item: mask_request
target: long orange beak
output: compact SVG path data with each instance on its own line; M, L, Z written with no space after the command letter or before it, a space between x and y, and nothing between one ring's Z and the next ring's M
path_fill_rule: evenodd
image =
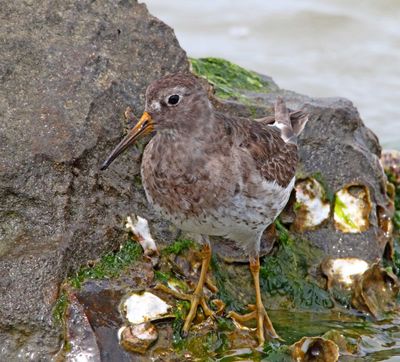
M149 113L144 112L138 123L134 126L128 134L115 148L108 157L101 167L101 171L107 169L110 164L123 152L131 145L137 141L137 140L153 131L154 129L152 119Z

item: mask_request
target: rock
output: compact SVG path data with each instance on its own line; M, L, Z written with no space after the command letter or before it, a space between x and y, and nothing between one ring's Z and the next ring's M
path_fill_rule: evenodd
M83 284L81 290L68 293L69 306L67 310L66 320L67 332L67 340L72 346L71 350L65 356L67 361L76 361L79 353L82 355L84 353L86 357L90 354L95 355L95 361L103 360L106 361L132 361L136 359L119 346L118 330L124 323L123 317L119 314L119 305L124 293L124 288L119 281L114 283L110 281L105 280L103 281L88 281Z
M156 327L149 322L145 323L122 327L120 331L120 343L122 347L128 351L136 353L144 354L152 344L156 341L158 337L158 333Z
M72 362L81 360L93 362L100 360L100 351L97 343L96 336L91 326L83 306L79 302L73 293L69 293L68 297L69 303L66 312L66 319L67 323L66 326L68 346L68 351L65 356L65 361ZM60 352L60 357L61 359L62 352Z
M132 149L124 160L115 164L110 172L101 173L98 166L121 137L124 129L123 112L129 104L137 113L143 109L145 88L153 80L169 72L183 71L188 68L185 52L180 48L172 29L148 13L146 6L135 1L79 1L57 2L46 0L37 4L32 1L3 3L0 9L1 25L0 77L2 84L0 92L0 322L1 360L15 360L17 355L37 360L48 360L60 346L59 331L52 326L52 307L57 297L59 285L68 273L89 259L95 259L104 251L116 247L124 238L124 220L129 213L139 214L147 218L154 229L154 238L169 241L175 237L167 228L167 224L156 217L152 210L148 210L142 188L134 186L134 180L139 171L139 153Z
M386 194L386 177L379 162L380 152L380 146L376 137L363 123L356 109L351 102L341 99L304 99L300 102L293 97L292 108L304 107L310 114L311 118L304 132L300 138L300 165L299 178L316 175L322 179L328 192L334 195L351 184L360 188L366 188L370 197L369 227L361 232L354 233L343 232L336 227L332 217L319 228L305 232L302 236L309 240L324 251L326 255L334 257L356 257L371 262L382 257L386 247L391 245L391 237L380 226L380 220L390 213L390 201Z
M180 47L171 29L148 13L145 6L134 1L54 2L46 0L37 5L32 2L6 2L0 9L1 29L0 77L2 81L0 92L0 221L0 360L50 360L60 347L60 329L53 324L51 313L61 282L67 274L86 262L115 247L125 239L124 221L128 214L139 214L149 221L152 234L157 243L165 243L176 238L176 231L149 209L139 180L140 150L132 149L106 172L101 174L98 167L120 138L126 125L122 117L128 105L139 115L143 109L145 88L153 80L167 73L188 70L186 54ZM272 114L274 100L279 93L292 109L305 109L310 115L310 120L300 139L300 157L299 180L317 179L324 188L332 210L335 194L351 185L367 189L371 207L368 217L368 228L359 232L344 232L336 228L332 215L319 225L298 233L323 251L323 255L337 258L356 257L369 262L381 257L390 239L390 234L383 229L381 219L390 216L389 201L385 191L386 179L379 163L380 147L377 138L363 123L351 102L340 98L312 98L280 89L270 78L246 71L223 60L194 60L194 70L209 76L220 99L211 97L216 108L236 115L258 117ZM245 273L249 281L245 286L232 281L232 294L254 300L248 267L240 266L232 275ZM105 332L111 347L118 343L114 326ZM87 316L93 328L102 317L100 313ZM296 217L290 205L287 214L287 224ZM116 358L131 358L118 349ZM107 343L99 351L107 356ZM221 248L222 253L229 254L229 249ZM99 335L104 331L98 323ZM165 343L161 350L169 350Z

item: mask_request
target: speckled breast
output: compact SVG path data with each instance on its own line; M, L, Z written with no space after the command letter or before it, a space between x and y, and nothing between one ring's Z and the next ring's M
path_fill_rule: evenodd
M250 175L246 174L247 182L243 183L243 177L239 174L235 173L237 169L243 169L243 165L234 165L232 161L226 163L226 167L213 168L213 172L205 170L204 165L192 166L196 164L196 157L192 158L189 166L175 151L171 152L169 147L162 153L162 147L157 149L158 141L153 139L146 148L144 155L141 169L144 188L149 202L162 216L175 224L181 229L200 234L225 236L236 240L240 239L239 235L247 235L262 232L277 216L286 204L294 184L294 178L287 187L281 187L275 182L270 182L263 179L259 172L254 170ZM201 159L209 166L211 161L207 159L208 155L202 155ZM221 155L220 163L224 161Z

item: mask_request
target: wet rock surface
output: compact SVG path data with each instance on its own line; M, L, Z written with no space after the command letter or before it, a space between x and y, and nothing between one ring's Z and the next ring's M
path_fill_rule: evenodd
M139 153L133 150L107 174L99 172L99 165L121 136L126 125L123 119L123 112L128 105L139 112L143 109L145 88L153 80L169 72L182 71L188 68L185 52L180 48L171 28L149 14L145 6L134 1L44 1L39 4L28 2L5 2L0 8L1 53L0 58L0 181L0 319L1 360L14 360L19 356L31 356L33 360L47 360L59 346L59 331L52 328L52 307L57 297L60 283L69 272L90 259L95 259L105 250L116 247L123 239L123 220L129 212L135 212L151 220L158 240L173 239L174 235L147 207L142 189L134 186L135 177L139 171Z
M246 278L237 271L243 267L235 268L229 264L234 282L228 283L219 291L204 290L210 306L216 313L214 318L205 318L200 309L187 337L183 338L179 333L190 304L172 294L189 292L198 276L196 251L187 244L180 250L174 242L175 255L169 248L161 252L160 265L153 274L151 261L143 255L129 270L125 270L120 277L107 280L88 280L82 283L80 289L66 288L69 304L66 315L67 335L67 348L58 355L69 361L75 360L80 356L100 356L97 360L110 361L189 361L226 359L259 361L264 360L290 361L295 360L306 361L321 360L337 360L339 350L342 361L347 356L350 360L368 356L369 360L377 361L384 356L396 356L400 350L398 317L394 316L378 322L372 319L363 317L343 308L311 310L283 308L268 311L283 341L272 341L262 350L256 348L258 344L254 328L236 325L225 316L228 310L241 310L246 303L246 298L236 294L238 283L244 292L248 292ZM144 290L171 305L172 310L167 320L163 314L158 320L137 324L129 324L123 305L131 295L143 295ZM208 275L214 282L225 276L214 263ZM279 296L264 294L267 307L279 302ZM228 303L220 309L215 301L215 296L220 296ZM377 289L373 295L368 292L369 297L376 295ZM131 283L140 279L142 283ZM252 296L247 296L251 302Z
M0 347L0 360L48 360L56 355L61 345L61 328L52 322L52 308L59 294L60 284L67 275L108 250L114 250L124 241L126 216L132 213L147 218L155 241L164 245L177 238L177 231L157 216L147 205L139 178L140 148L130 150L105 173L100 173L99 166L130 124L122 118L126 107L131 106L137 116L143 111L145 87L153 80L167 73L188 70L188 62L171 29L148 13L145 6L134 1L73 2L7 3L0 7L2 51L0 55L0 151ZM356 257L371 263L381 258L390 236L381 219L390 216L390 202L386 194L386 178L379 162L380 146L375 136L363 123L351 102L340 98L312 98L280 89L269 77L261 76L220 60L192 61L193 71L206 76L212 66L208 79L214 83L215 95L210 95L216 108L235 115L257 117L271 115L276 94L282 95L290 108L307 110L310 120L300 139L300 155L299 180L317 180L324 189L324 202L330 202L329 218L305 228L298 223L294 230L299 239L292 241L283 229L278 230L279 240L272 256L266 258L261 269L263 291L267 308L282 308L284 312L272 312L271 317L284 339L298 316L294 308L332 308L333 304L323 286L310 280L318 276L317 266L327 256L338 258ZM152 265L143 261L117 278L82 282L81 288L66 289L69 304L66 315L70 353L59 352L59 357L74 361L74 356L90 352L93 360L120 361L146 360L149 356L170 360L189 359L207 355L221 357L226 353L260 359L259 351L241 349L256 346L251 331L238 331L222 317L212 322L198 316L198 328L183 342L175 324L159 322L157 344L148 344L149 354L142 357L126 351L119 345L118 330L125 322L118 309L121 300L129 291L154 288L154 272L169 286L191 290L197 278L196 253L192 247L185 255L163 256L156 272ZM232 263L246 260L241 251L215 240L220 257L214 257L211 277L220 290L217 295L210 290L207 297L224 299L228 309L240 310L255 299L248 265ZM350 185L361 185L368 189L368 225L359 232L344 232L336 227L334 220L335 195ZM282 218L286 225L296 224L296 208L291 202ZM270 252L277 236L271 228L265 235L264 253ZM176 321L181 321L187 306L179 301L176 308ZM80 349L75 340L83 340L88 349ZM286 309L291 310L293 320L285 321ZM86 269L83 275L102 278ZM309 333L302 331L292 343ZM298 326L313 327L298 320ZM165 296L170 303L177 303L174 298Z
M100 360L100 350L92 327L82 304L80 304L77 298L73 293L69 293L68 298L69 304L67 308L65 318L67 322L66 325L66 340L68 344L69 353L64 360L73 362L72 361L81 359L91 361L95 361ZM112 318L111 314L109 318Z
M67 322L66 325L68 346L59 353L61 360L72 361L78 360L80 356L88 358L94 361L104 360L115 361L129 361L133 360L131 355L122 348L119 347L118 332L119 328L123 325L124 321L118 310L119 302L124 294L124 289L117 283L112 284L106 281L88 281L82 287L80 291L71 291L68 295L69 306L67 310L66 318Z

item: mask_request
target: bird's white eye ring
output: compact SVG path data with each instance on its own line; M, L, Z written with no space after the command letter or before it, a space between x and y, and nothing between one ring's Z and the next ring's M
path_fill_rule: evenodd
M168 105L172 105L173 106L178 104L180 100L180 96L176 94L172 94L174 95L169 96L167 101Z

